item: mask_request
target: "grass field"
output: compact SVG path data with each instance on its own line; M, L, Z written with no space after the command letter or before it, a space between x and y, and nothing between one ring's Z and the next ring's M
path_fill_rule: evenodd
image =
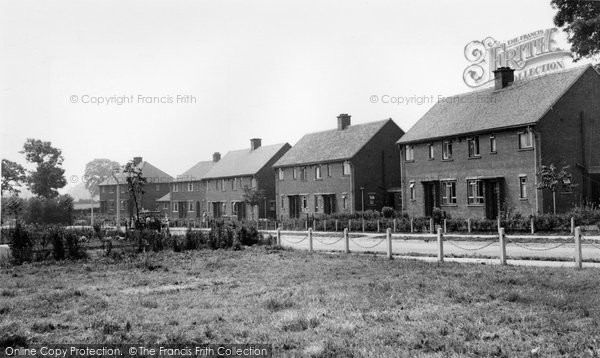
M450 264L431 264L417 261L387 260L380 256L313 253L257 247L238 251L197 251L182 253L165 252L115 261L111 259L93 259L81 262L43 263L0 269L0 346L15 341L55 343L272 343L276 356L341 357L495 356L504 357L548 356L597 356L600 352L600 270L585 270Z

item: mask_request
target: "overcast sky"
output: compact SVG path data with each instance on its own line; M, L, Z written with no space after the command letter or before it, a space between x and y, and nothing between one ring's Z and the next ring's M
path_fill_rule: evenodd
M296 143L304 133L334 128L337 114L350 113L354 124L392 117L404 130L408 130L432 105L371 103L370 96L428 96L449 95L470 91L461 78L467 64L463 51L468 42L491 36L501 41L551 26L554 13L549 0L463 1L224 1L3 1L0 6L0 80L1 156L24 164L24 157L18 153L27 137L47 140L63 150L67 178L82 174L86 163L95 158L109 158L123 163L138 155L175 177L200 160L209 160L215 151L223 152L249 147L249 137L263 138L263 144ZM102 105L81 102L111 96L134 98L133 103ZM175 103L156 104L138 103L139 96L171 97ZM197 103L176 103L178 94L194 96Z

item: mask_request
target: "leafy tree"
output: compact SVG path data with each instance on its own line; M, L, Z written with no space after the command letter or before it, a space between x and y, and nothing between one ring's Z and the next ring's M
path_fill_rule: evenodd
M7 192L13 195L17 195L21 192L18 188L25 182L26 178L25 171L24 167L17 163L6 159L2 159L1 168L2 174L1 191L2 193Z
M572 181L572 174L568 171L570 166L564 166L559 172L557 169L552 163L548 166L542 165L537 174L540 179L537 185L537 190L551 190L553 197L553 213L556 214L556 192L558 191L563 192L572 190L575 186Z
M119 163L108 159L94 159L86 164L85 171L83 178L85 182L85 187L90 193L93 198L99 194L99 184L108 178L112 175L114 168L119 168Z
M554 18L554 24L559 27L564 27L564 31L568 34L568 39L571 44L571 51L574 55L575 61L587 57L591 58L600 54L600 2L588 0L552 0L551 5L557 12ZM600 64L596 64L596 68L600 70Z
M28 174L27 179L27 184L29 189L38 196L46 198L53 198L59 195L57 189L64 187L67 184L62 166L64 160L61 149L52 147L51 142L44 142L40 140L28 138L25 143L23 149L20 153L24 154L28 162L36 164L36 169Z
M144 189L144 185L147 183L147 179L143 176L141 168L131 159L124 167L124 174L126 178L128 189L130 196L133 201L136 212L136 226L139 230L143 229L140 221L140 217L139 212L143 195L145 193Z
M251 188L247 187L249 186L244 186L243 190L244 190L243 198L245 203L251 206L252 210L252 219L254 219L254 208L260 204L264 199L266 197L265 194L264 190L259 190Z

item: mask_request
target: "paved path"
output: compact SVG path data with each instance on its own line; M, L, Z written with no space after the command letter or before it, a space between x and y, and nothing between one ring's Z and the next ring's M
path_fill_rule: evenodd
M508 263L535 266L570 266L574 264L575 243L516 243L508 241L506 248ZM463 255L489 257L498 258L500 251L500 247L497 237L493 238L483 238L479 241L458 241L448 238L444 240L444 256ZM402 235L392 235L392 251L394 255L429 260L437 260L438 246L436 238L432 237L425 240L413 238L401 238ZM350 235L349 248L351 252L366 252L387 253L387 241L384 234L358 234L354 233ZM313 249L319 251L345 251L345 245L342 234L328 233L316 233L313 237ZM308 236L304 233L282 232L282 246L308 250L309 248ZM600 259L600 243L595 245L589 244L582 244L582 250L583 260ZM498 263L498 259L479 259L475 262L473 258L452 258L446 257L446 261ZM560 259L569 261L541 261L537 258ZM536 257L536 260L518 260L520 259ZM585 266L597 266L590 263L584 263ZM413 256L416 255L429 255L434 257Z

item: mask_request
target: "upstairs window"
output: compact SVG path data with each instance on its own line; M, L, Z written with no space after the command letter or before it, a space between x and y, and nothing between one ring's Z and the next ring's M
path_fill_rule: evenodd
M298 170L295 166L292 171L293 176L292 174L293 181L294 180L296 180L298 175Z
M414 147L411 145L406 145L405 148L405 160L408 161L413 161L414 159Z
M445 141L443 142L442 151L442 156L444 160L447 160L452 159L452 141Z
M322 179L322 167L319 165L318 164L315 168L315 180L319 180Z
M307 180L307 169L306 167L302 167L301 170L301 174L300 179L304 181L305 180Z
M527 129L526 131L519 133L519 148L522 149L532 148L533 146L533 134L531 130Z
M479 145L479 137L475 137L471 138L467 139L468 150L468 154L469 158L479 157L480 156Z
M226 186L225 185L225 179L221 179L220 183L221 182L220 186L221 190L221 191L225 191Z
M327 164L326 167L327 177L331 177L331 168L329 164Z
M430 160L433 160L435 157L435 148L433 143L432 143L428 145L428 155Z
M278 179L281 180L279 181L284 180L284 172L282 168L279 168L278 171Z
M188 191L194 191L193 182L189 182L188 185Z
M484 203L483 188L482 182L479 180L467 180L468 188L468 205L478 205Z
M173 187L173 192L178 192L178 184L174 184Z
M233 178L231 181L231 188L232 190L236 190L237 186L237 178Z
M253 177L251 180L251 186L252 188L256 188L257 187L257 183L256 178Z
M351 171L350 161L345 161L343 164L343 175L350 175Z
M490 151L491 153L495 153L497 152L496 139L495 135L491 135L490 138Z

